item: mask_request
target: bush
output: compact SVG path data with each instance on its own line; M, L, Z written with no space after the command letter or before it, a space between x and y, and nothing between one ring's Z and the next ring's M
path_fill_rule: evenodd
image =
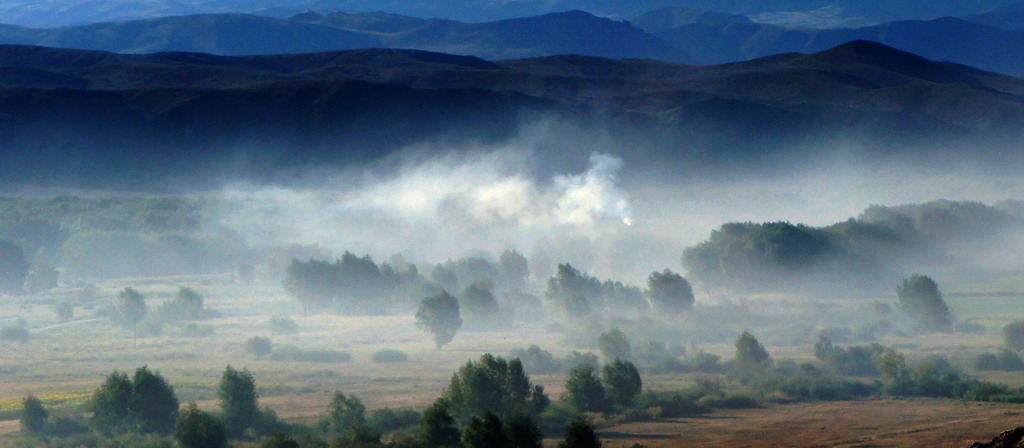
M285 335L298 333L299 327L297 323L290 317L279 317L275 316L270 319L269 324L272 334Z
M49 422L45 430L48 435L62 438L66 438L91 432L89 428L80 418L74 418L65 416L54 419Z
M704 414L710 410L706 407L701 405L696 401L700 398L692 394L646 391L640 395L637 401L637 406L641 408L648 409L653 417L658 418L673 418L693 416Z
M7 342L18 342L24 344L29 341L29 331L25 327L18 325L13 326L6 326L0 329L0 340Z
M380 434L386 434L410 429L415 427L421 422L421 414L413 410L394 410L386 408L372 411L367 419L367 425L371 431Z
M267 338L256 336L249 339L248 339L245 345L245 351L248 353L258 357L262 357L268 355L272 352L272 342Z
M351 362L352 358L350 352L329 350L304 350L294 346L289 345L280 347L271 354L269 359L273 361L296 362L329 363L340 363Z
M723 371L723 366L719 363L721 357L710 353L698 353L690 359L689 364L694 371L705 373L719 373Z
M386 349L375 352L372 356L372 361L376 363L402 363L408 361L408 358L407 354L401 351L392 349Z

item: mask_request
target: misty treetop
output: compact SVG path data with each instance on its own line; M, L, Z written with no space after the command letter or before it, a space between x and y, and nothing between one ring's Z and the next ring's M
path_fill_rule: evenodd
M908 315L917 321L926 331L952 331L952 322L948 307L943 299L936 282L928 276L920 275L912 275L901 283L897 288L897 298L900 308Z
M425 298L415 315L416 326L423 330L431 333L438 349L450 342L461 327L463 322L461 316L459 302L446 291L442 290L440 294Z
M685 250L681 261L691 277L702 287L711 291L754 292L805 290L809 285L824 286L833 293L883 291L903 272L915 267L950 268L960 264L973 265L975 253L984 253L985 244L994 244L993 236L1024 231L1024 216L1016 202L1006 202L991 206L974 202L941 201L894 207L871 206L856 218L823 227L815 227L785 222L755 223L728 223L711 232L709 239Z
M557 272L548 280L545 295L548 301L561 308L564 313L571 317L581 317L591 313L604 311L616 313L627 313L644 310L649 306L644 297L644 291L637 287L627 285L610 279L602 282L597 278L579 270L567 263L558 265Z
M286 290L303 304L304 309L320 310L334 306L346 312L357 314L377 314L393 311L404 304L413 293L423 288L424 280L414 265L406 265L406 270L400 271L385 263L379 265L368 255L360 257L346 251L341 258L333 262L311 259L307 261L293 260L287 269L284 284Z

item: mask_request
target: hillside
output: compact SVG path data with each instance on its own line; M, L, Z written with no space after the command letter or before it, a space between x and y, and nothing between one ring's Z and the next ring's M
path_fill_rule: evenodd
M743 60L790 52L818 52L853 40L870 40L935 60L955 62L997 72L1019 76L1024 75L1024 31L995 28L948 17L926 21L903 21L862 28L818 30L784 28L757 23L690 24L654 33L689 54L695 63L710 64Z
M664 42L627 23L597 17L581 11L560 13L483 23L464 23L441 19L425 20L391 14L301 14L289 19L277 19L244 14L207 14L98 24L50 29L37 29L0 25L0 44L19 44L106 51L120 53L149 53L167 51L196 52L226 55L301 53L367 48L399 48L472 55L488 59L522 58L560 54L578 54L615 58L646 58L676 61L688 59L685 54Z
M380 159L403 147L421 142L506 142L539 117L557 117L561 123L600 127L616 138L631 139L638 135L659 136L661 143L635 147L629 156L652 163L688 156L737 162L786 150L790 143L826 136L848 135L886 142L1018 137L1024 125L1024 81L947 63L938 63L871 42L855 42L815 54L788 54L736 64L700 67L645 60L618 60L579 56L558 56L490 62L477 58L407 50L362 50L292 55L229 57L189 53L134 55L21 46L0 46L0 132L4 133L0 178L10 182L59 178L67 182L111 182L103 173L141 172L138 178L118 177L116 182L143 183L185 172L238 172L271 177L288 170Z

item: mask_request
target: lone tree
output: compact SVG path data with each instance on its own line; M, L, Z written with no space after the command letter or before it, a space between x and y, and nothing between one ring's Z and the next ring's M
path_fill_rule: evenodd
M1007 346L1014 350L1024 350L1024 320L1017 320L1006 325L1002 331L1002 335Z
M615 328L600 335L598 339L598 345L606 360L627 359L631 356L631 344L623 332L619 328Z
M924 328L931 331L949 331L952 327L948 308L942 297L936 282L929 277L922 275L913 275L906 279L897 287L897 297L900 308L908 315L915 319Z
M245 346L245 351L257 357L262 357L270 354L273 350L272 342L267 338L258 336L254 336L246 341Z
M604 386L608 400L615 406L621 409L625 409L631 407L642 390L642 380L637 369L632 363L622 360L617 360L613 362L605 365L602 371L602 382Z
M755 370L762 370L768 367L772 364L772 358L762 344L751 334L745 331L738 338L735 344L736 350L736 361L741 368Z
M225 428L229 437L237 437L243 435L246 430L254 427L259 412L258 403L258 395L255 388L255 382L251 373L247 370L238 371L229 365L224 372L218 388L218 394L225 421Z
M458 300L443 290L440 294L424 299L415 316L417 327L433 334L436 346L439 349L451 341L462 325Z
M672 314L691 308L695 301L693 290L691 285L683 276L666 269L662 272L653 272L648 279L648 289L647 294L651 303L657 311Z
M143 296L135 289L128 287L119 293L116 305L116 318L119 324L124 327L131 327L133 335L133 347L136 346L137 334L137 326L145 318L147 311L147 307Z
M43 406L42 401L30 393L23 401L23 408L21 412L20 420L21 430L26 433L33 434L40 434L44 431L48 422L48 413Z
M4 240L0 240L0 293L16 294L22 291L29 272L30 264L26 258L22 248L10 241Z
M175 427L174 436L182 448L227 448L227 440L224 423L220 419L209 413L200 410L193 401L183 411Z
M558 444L559 448L601 448L602 445L589 420L583 416L576 416L569 424L566 428L564 440Z
M566 390L563 399L573 408L579 412L602 412L607 409L606 391L596 373L596 368L592 365L583 363L570 370L567 376L565 386Z
M463 290L460 299L460 308L464 313L470 325L483 328L490 327L500 323L500 313L499 306L492 291L494 287L493 282L486 280L478 280Z

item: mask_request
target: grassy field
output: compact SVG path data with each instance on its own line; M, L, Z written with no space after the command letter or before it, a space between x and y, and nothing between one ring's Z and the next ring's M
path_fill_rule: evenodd
M58 322L52 303L75 298L75 290L61 290L42 295L7 298L0 301L0 319L7 323L21 317L33 331L29 344L6 344L0 351L0 445L11 443L18 434L17 413L22 398L32 392L58 413L77 410L111 370L132 370L143 364L160 371L173 384L181 401L196 401L205 408L216 408L216 384L226 364L251 370L257 379L261 405L271 407L285 420L311 422L323 414L335 390L358 395L370 408L424 408L439 395L458 366L487 352L504 355L534 343L559 356L568 353L563 333L523 315L511 329L489 332L464 330L442 350L436 350L429 336L415 328L412 315L369 317L326 314L303 317L299 306L276 287L246 287L235 285L227 275L113 281L100 284L98 297L92 309L77 307L72 322ZM612 425L602 431L611 446L629 446L636 441L651 447L692 446L968 446L972 441L989 439L1000 431L1019 425L1024 406L919 400L787 404L742 411L719 411L701 418L664 420ZM200 323L213 329L212 336L184 337L177 326L167 326L159 337L143 337L134 348L130 333L93 314L129 284L146 295L150 310L173 295L178 286L191 286L204 295L207 305L223 316ZM1008 321L1024 316L1024 295L961 291L947 299L957 317L987 326L987 333L884 338L880 343L900 347L912 357L938 353L960 359L1002 346L998 329ZM244 352L243 341L256 335L269 337L276 347L290 344L306 349L342 350L352 354L351 363L280 362L257 358ZM765 340L773 356L802 362L812 359L809 345L790 343L782 337ZM691 375L644 375L646 389L676 390L693 382ZM763 313L791 314L799 299L766 297L750 301ZM290 316L303 328L293 335L273 335L269 325L270 316ZM1019 373L968 372L976 376L1016 387L1024 386L1024 376ZM409 354L409 362L381 364L370 361L373 353L382 349L397 349ZM563 392L563 375L532 375L555 399ZM702 344L699 349L731 358L731 341ZM1024 287L1012 279L1006 288Z

